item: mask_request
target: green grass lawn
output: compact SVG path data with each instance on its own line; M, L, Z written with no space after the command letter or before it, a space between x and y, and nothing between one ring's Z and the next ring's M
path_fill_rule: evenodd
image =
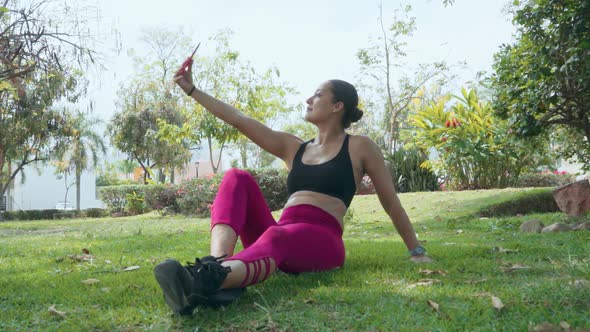
M257 330L332 331L523 331L546 322L557 326L562 320L574 328L590 328L590 231L546 234L522 234L517 230L521 222L540 218L544 223L581 221L585 218L571 219L560 213L481 218L477 213L490 205L514 199L532 193L531 189L507 189L502 190L400 194L401 199L430 255L437 262L429 264L414 264L408 260L407 250L374 196L356 196L352 205L353 217L345 227L347 258L344 268L331 272L298 275L276 274L264 283L248 288L248 292L236 303L221 309L199 308L191 318L175 317L166 305L152 273L153 266L169 256L185 261L208 254L209 232L208 220L182 217L162 217L152 214L137 217L0 223L0 331L65 331L120 330L252 331ZM501 300L504 307L498 310L492 305L492 296ZM63 317L49 311L50 306L63 313ZM93 284L82 283L89 279L100 280ZM129 271L121 270L133 266L140 268ZM84 256L83 249L88 249L90 256Z

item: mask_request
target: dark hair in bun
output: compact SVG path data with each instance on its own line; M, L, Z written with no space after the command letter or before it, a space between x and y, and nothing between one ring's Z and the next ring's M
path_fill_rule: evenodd
M355 87L351 84L345 81L341 80L334 79L329 81L331 88L332 94L334 95L333 102L341 102L344 104L344 108L345 112L342 118L342 124L345 129L350 127L351 123L359 121L364 113L358 108L358 95Z

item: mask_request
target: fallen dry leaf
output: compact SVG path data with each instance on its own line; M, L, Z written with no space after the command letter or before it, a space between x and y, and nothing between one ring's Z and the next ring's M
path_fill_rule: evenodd
M510 264L506 266L501 268L500 269L504 272L508 272L506 273L513 272L519 270L530 269L530 267L518 264L510 265Z
M473 284L471 285L476 284L482 283L488 280L487 279L487 278L482 278L484 279L472 280L467 280L466 283L469 284Z
M81 281L83 284L89 285L93 285L101 282L99 281L101 280L91 278L89 279L88 279Z
M75 254L71 254L73 255L68 255L66 256L75 262L81 262L88 261L92 262L93 256L91 255L85 254L81 255Z
M540 332L561 332L559 327L553 325L549 323L546 322L541 324L531 327L533 328L529 328L529 331Z
M407 287L407 289L411 289L416 287L419 286L428 286L432 285L436 283L440 283L440 280L434 279L429 279L425 278L427 279L421 279L416 283L412 284Z
M461 229L460 229L456 231L456 234L462 234L464 231Z
M491 296L491 299L493 307L500 311L504 306L502 302L499 298L495 296Z
M73 269L66 270L64 271L58 269L54 271L56 272L54 273L61 275L65 275L70 273L74 271Z
M435 310L437 313L439 310L439 304L433 301L429 300L427 302L429 306Z
M567 331L569 331L571 327L567 322L563 321L562 320L559 324L559 326L563 329Z
M584 279L577 279L575 280L570 282L570 285L572 285L576 287L582 287L589 286L590 284L590 282L588 280Z
M62 311L57 310L54 305L50 307L49 306L48 310L50 314L58 316L64 319L66 318L66 313Z
M495 247L494 246L493 251L501 253L517 253L520 251L518 250L511 249L507 249L500 247Z
M442 270L435 270L421 269L420 268L419 273L426 275L428 275L439 274L443 276L447 276L447 272Z
M130 267L126 267L121 270L121 271L125 271L124 272L136 270L140 268L140 266L128 266Z
M90 252L87 248L83 248L82 251L83 253L89 255L90 253Z

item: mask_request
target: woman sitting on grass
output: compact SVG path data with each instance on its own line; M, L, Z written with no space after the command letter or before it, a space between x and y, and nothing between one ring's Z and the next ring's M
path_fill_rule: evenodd
M226 172L212 207L210 255L184 266L175 260L167 260L155 267L155 276L163 291L166 303L178 314L190 314L196 306L226 304L239 297L246 287L263 281L278 269L288 273L324 271L341 267L344 263L343 219L364 174L371 178L383 208L390 217L409 250L411 260L418 262L430 261L416 237L411 223L396 194L391 176L378 146L369 137L346 134L345 129L362 117L363 112L358 109L358 96L355 88L349 83L339 80L331 80L323 83L307 101L305 120L315 125L318 129L316 138L306 142L291 134L273 130L261 123L244 115L239 110L197 89L192 81L192 62L189 58L177 72L174 81L189 95L215 116L234 127L263 149L283 160L289 169L287 184L289 197L279 221L274 220L259 188L252 176L245 171L233 169ZM245 249L234 255L234 249L238 236Z

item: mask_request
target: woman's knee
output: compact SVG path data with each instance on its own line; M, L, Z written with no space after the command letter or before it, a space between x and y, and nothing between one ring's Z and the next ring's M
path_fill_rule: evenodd
M252 175L248 172L247 171L236 168L231 168L224 173L223 180L230 180L239 182L248 181L252 181L253 179Z

